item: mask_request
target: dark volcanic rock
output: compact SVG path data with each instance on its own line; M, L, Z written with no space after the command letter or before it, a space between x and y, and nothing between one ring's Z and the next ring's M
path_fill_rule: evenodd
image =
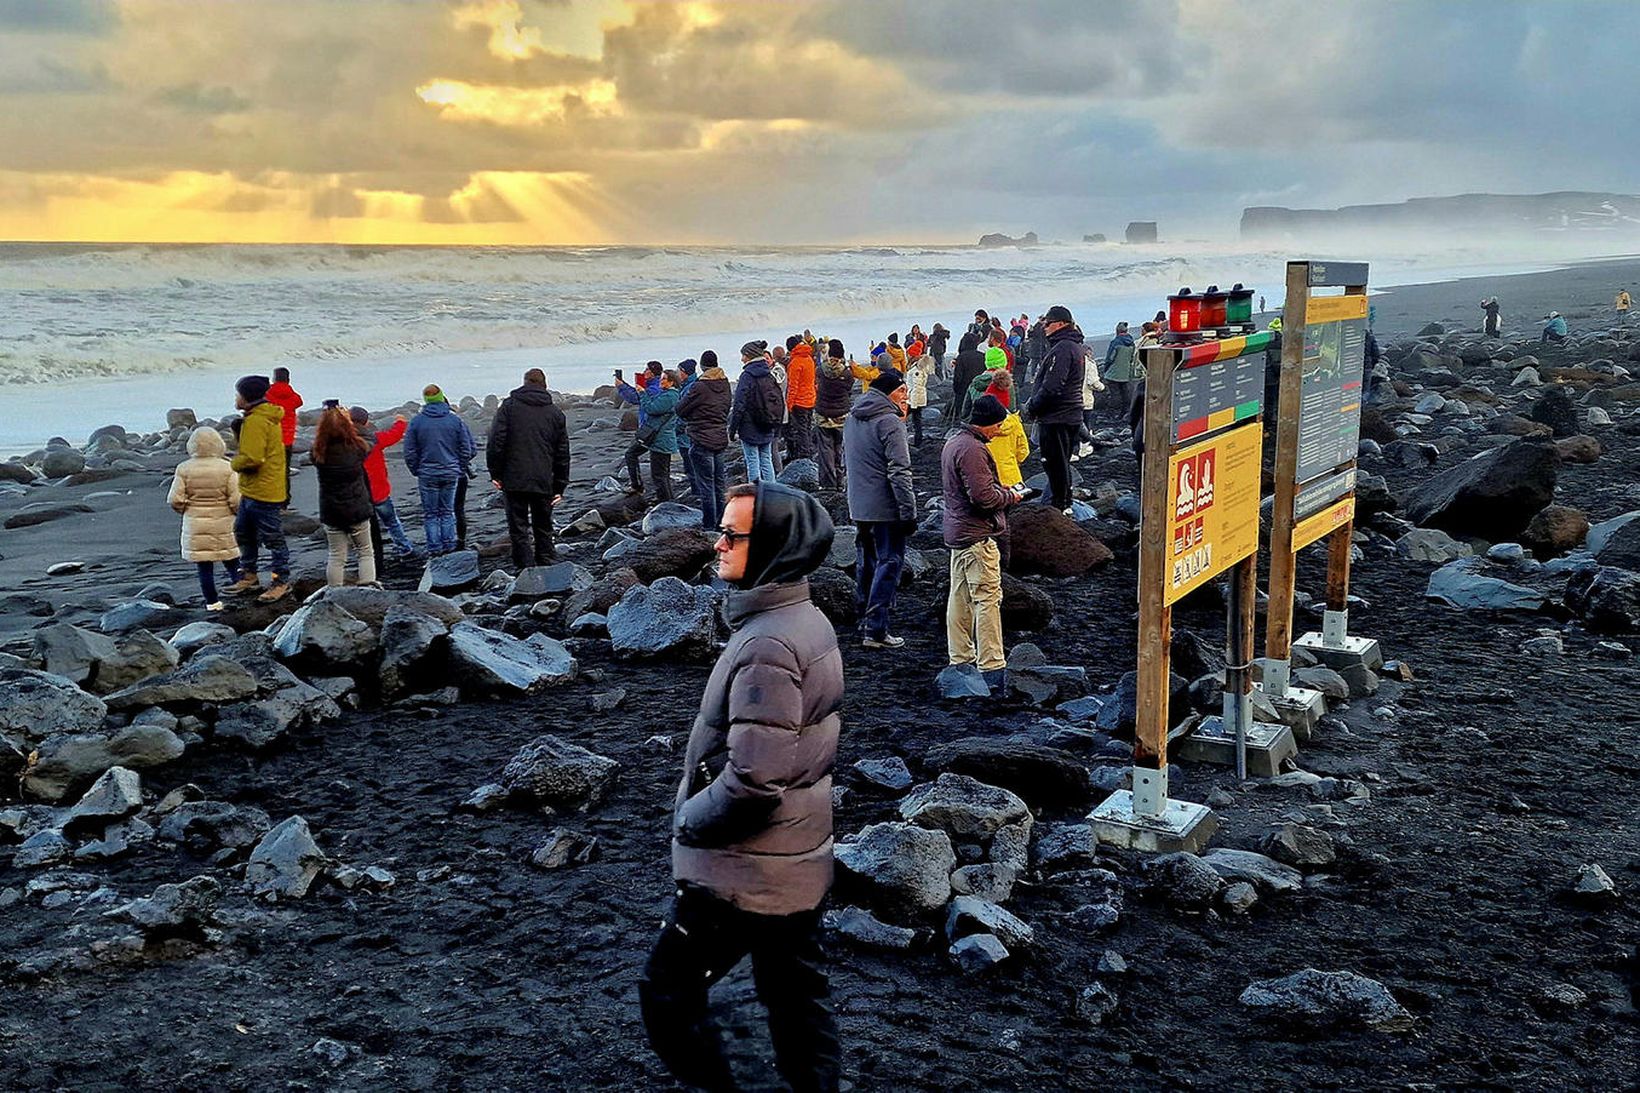
M121 766L133 769L147 769L179 758L184 752L183 742L172 730L162 725L137 722L109 733L82 733L50 735L39 745L35 758L25 774L22 785L25 794L41 800L54 801L62 799L70 790L89 783L111 768Z
M90 513L94 511L89 505L77 502L43 502L26 505L11 515L4 521L3 527L8 530L14 530L39 525L79 514Z
M852 837L836 844L835 854L844 888L864 895L875 909L891 918L910 919L944 906L951 895L950 875L958 862L949 836L944 832L906 823L890 822L870 825Z
M1529 419L1549 427L1556 438L1575 436L1580 431L1577 409L1569 388L1558 384L1548 388L1536 399L1529 412Z
M717 633L717 597L710 589L691 586L673 577L663 577L648 586L633 587L609 610L607 624L613 648L617 655L634 656L661 654L696 655L710 652Z
M427 690L428 676L433 674L441 660L439 654L446 639L447 627L443 622L412 608L395 605L388 610L380 630L381 659L378 671L379 683L384 696L390 698L406 692Z
M698 527L671 527L642 539L627 540L609 549L602 558L605 562L630 568L645 584L663 577L692 578L715 554L714 546L716 537Z
M237 701L252 697L258 690L257 679L242 663L221 656L206 655L195 657L184 667L176 671L149 678L107 696L108 709L126 710L158 705L220 703Z
M65 678L77 684L85 684L92 678L100 662L116 655L117 647L113 639L104 634L59 622L52 622L34 631L32 637L32 653L35 660L43 665L45 671Z
M159 628L174 624L175 611L170 605L150 600L136 600L120 604L104 613L99 620L99 628L106 633L120 633L139 628Z
M299 898L304 896L326 862L326 858L315 842L306 820L300 816L292 816L275 826L254 847L247 862L246 877L256 895L274 898Z
M380 648L377 632L333 600L318 599L300 607L286 622L273 641L273 650L280 657L332 671L360 666L373 660Z
M1013 791L1035 808L1069 807L1086 802L1090 795L1088 769L1070 753L1054 748L1023 742L991 737L968 737L936 746L925 754L922 765L932 773L949 772L968 775L982 782Z
M612 569L605 577L594 582L584 590L573 592L565 602L562 617L573 620L585 614L607 615L608 611L623 597L628 590L641 584L636 574L629 568Z
M1596 560L1601 564L1640 572L1640 518L1621 524L1602 537L1595 552Z
M1417 525L1437 527L1461 535L1470 535L1494 541L1514 540L1537 512L1552 502L1560 459L1552 444L1523 438L1441 472L1413 491L1406 504L1406 515Z
M1414 1018L1381 983L1345 970L1330 972L1308 968L1283 978L1255 981L1243 991L1239 1002L1268 1020L1288 1026L1300 1026L1322 1031L1362 1028L1383 1032L1403 1032L1412 1029Z
M517 575L509 591L509 600L513 602L530 602L549 597L584 591L592 586L595 579L590 571L572 562L560 562L551 565L526 567Z
M466 687L491 695L511 695L534 694L549 687L574 680L577 669L576 661L561 644L544 635L535 635L526 641L463 621L451 629L447 642L453 671Z
M1010 551L1009 568L1011 572L1061 577L1081 575L1098 566L1109 563L1114 556L1110 549L1069 517L1043 502L1013 506L1008 513Z
M0 669L0 734L31 744L56 734L88 732L99 729L107 713L104 701L84 692L66 678L50 673L24 669Z
M1564 554L1580 545L1588 533L1590 526L1587 516L1578 509L1563 505L1551 504L1536 513L1519 537L1519 541L1541 560L1547 560Z
M200 874L182 883L159 885L150 896L133 900L108 912L109 917L137 926L148 940L159 940L172 937L199 938L204 936L204 931L214 923L214 912L222 891L221 883L210 875Z
M1003 625L1006 629L1039 632L1047 630L1053 621L1054 605L1052 596L1031 582L1004 572L1002 579L1002 597L1001 612Z
M1567 599L1583 617L1591 630L1609 633L1623 633L1640 632L1640 572L1603 566L1591 573L1576 575L1569 584ZM1577 593L1572 591L1573 584L1579 587Z
M458 593L475 587L481 579L478 550L464 550L433 557L428 560L418 587L419 592L446 595Z
M809 575L811 600L835 627L851 627L857 622L856 588L854 579L839 569L824 566Z
M585 811L601 802L614 783L620 768L616 761L549 734L541 736L525 746L508 762L501 775L501 785L513 797L525 797L557 809Z

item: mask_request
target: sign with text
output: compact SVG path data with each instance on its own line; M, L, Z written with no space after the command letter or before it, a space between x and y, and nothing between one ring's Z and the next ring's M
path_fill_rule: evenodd
M1266 368L1266 350L1272 338L1267 331L1209 342L1185 348L1173 382L1173 439L1176 445L1261 414Z
M1366 295L1312 298L1306 308L1296 482L1305 483L1355 459L1358 452L1367 311Z
M1172 604L1238 562L1256 553L1259 534L1261 427L1256 420L1179 451L1170 457L1167 501L1168 527L1164 604Z

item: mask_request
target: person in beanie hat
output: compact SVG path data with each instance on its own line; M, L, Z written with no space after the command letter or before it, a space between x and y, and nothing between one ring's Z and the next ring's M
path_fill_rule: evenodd
M789 348L787 392L788 421L786 427L787 461L815 457L814 417L817 400L817 371L813 345L794 335Z
M304 403L302 398L290 384L289 368L279 367L273 370L273 381L266 395L267 400L284 410L285 415L282 421L282 438L286 453L287 508L289 504L289 479L294 473L293 449L298 422L297 411Z
M423 391L424 407L408 425L404 442L404 459L407 467L418 480L428 552L436 556L457 550L458 532L456 513L458 482L463 481L470 463L479 449L466 423L453 411L439 385L430 384Z
M685 382L676 410L681 424L680 437L686 435L689 445L685 455L685 466L692 468L693 487L701 509L703 527L711 530L719 527L728 492L725 455L728 444L728 418L733 396L727 376L719 364L715 351L707 350L700 355L700 375Z
M1005 352L1000 347L992 346L985 350L984 361L984 371L975 376L970 384L966 401L970 407L975 400L985 393L998 373L1008 371L1008 360Z
M918 511L912 481L912 469L904 417L907 411L908 390L901 373L891 368L883 370L850 412L843 430L849 515L856 525L856 604L866 648L899 648L905 641L889 632L889 620L904 562L907 538L916 531Z
M782 427L785 414L785 396L771 370L764 342L754 341L741 346L742 371L734 387L728 426L729 439L740 441L748 480L774 482L776 473L772 445Z
M1044 327L1048 340L1048 351L1042 365L1040 378L1024 412L1039 425L1038 441L1044 468L1049 480L1049 503L1065 512L1071 505L1071 456L1075 452L1083 419L1082 391L1086 360L1086 350L1081 333L1067 308L1056 304L1044 315Z
M238 440L238 451L230 466L239 474L240 503L234 529L241 560L241 577L226 590L237 595L261 589L258 567L260 549L265 545L271 553L271 583L258 600L271 603L284 598L289 592L290 555L281 521L281 513L288 503L288 478L286 472L286 451L282 437L283 409L266 401L271 382L264 376L246 376L236 383L236 407L243 412Z
M843 432L854 393L854 370L846 360L844 346L839 339L830 339L826 343L826 358L817 371L816 390L816 429L820 486L825 489L835 489L842 484L844 463Z
M1008 413L992 395L981 395L974 403L968 423L949 434L941 458L943 540L950 550L950 584L947 609L948 656L950 665L976 665L995 694L1006 688L1006 660L1001 632L1001 559L998 538L1007 532L1006 509L1020 500L1020 495L999 483L996 466L987 445L1000 431Z
M844 692L843 668L833 626L811 601L808 576L825 562L835 533L824 506L802 490L761 480L732 488L716 548L718 577L732 585L724 609L732 634L710 675L688 740L674 812L672 854L675 895L639 983L639 999L648 1041L671 1073L685 1085L713 1090L739 1089L709 1012L709 989L749 955L757 994L768 1012L777 1071L794 1091L833 1091L839 1088L839 1045L821 941L821 909L833 876L832 781Z

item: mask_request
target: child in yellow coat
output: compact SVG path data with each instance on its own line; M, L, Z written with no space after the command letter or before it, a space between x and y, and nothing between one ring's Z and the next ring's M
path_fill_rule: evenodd
M1021 493L1024 489L1020 465L1030 454L1030 447L1024 427L1018 414L1011 411L1013 375L1003 370L993 372L991 384L984 393L994 395L1006 407L1010 408L997 434L988 441L987 445L996 466L999 485Z

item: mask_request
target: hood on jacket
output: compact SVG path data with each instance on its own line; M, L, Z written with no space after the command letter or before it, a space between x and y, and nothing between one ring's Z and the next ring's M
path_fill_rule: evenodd
M727 380L727 375L720 366L712 366L700 372L697 379L701 381L712 380Z
M825 561L834 539L834 525L826 509L807 492L778 483L759 481L754 501L752 529L745 575L738 583L740 588L749 589L772 583L791 582L805 578Z
M1050 342L1058 342L1066 340L1072 340L1078 342L1084 341L1084 335L1078 326L1073 323L1061 328L1049 337Z
M813 358L814 353L812 345L801 342L791 350L790 357L795 358L802 357Z
M508 397L526 405L535 406L546 406L554 404L549 389L542 387L528 384L519 387L510 392Z
M266 401L260 401L250 406L243 415L247 418L254 415L269 418L274 421L282 421L285 416L284 408Z
M453 413L453 409L447 401L425 403L420 412L420 416L435 417L449 416Z
M198 426L190 435L187 444L188 455L197 458L220 458L226 455L226 445L221 435L215 428L208 426Z
M829 357L819 365L822 374L833 379L842 378L846 376L851 377L851 371L846 360Z
M1111 346L1131 346L1135 344L1133 339L1130 333L1124 332L1113 336L1110 343Z
M773 374L768 360L764 358L754 358L743 364L741 372L742 376L760 376Z
M899 409L886 394L875 388L868 388L864 395L854 404L850 411L850 415L861 420L868 420L888 414L899 416Z

